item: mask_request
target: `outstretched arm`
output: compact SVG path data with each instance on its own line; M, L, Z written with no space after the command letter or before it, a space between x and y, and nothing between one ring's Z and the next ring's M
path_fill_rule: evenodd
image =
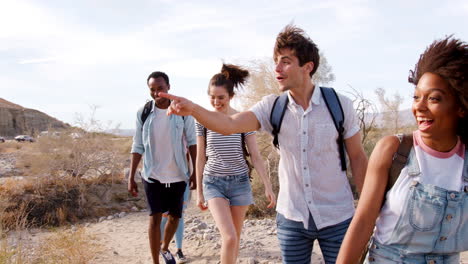
M170 99L172 101L170 106L167 111L168 114L174 114L183 116L192 115L197 121L208 129L212 130L224 135L254 131L260 129L260 124L255 115L249 111L238 113L231 116L221 113L208 110L200 106L185 98L161 92L158 95L162 97Z
M248 150L254 167L261 179L264 185L266 198L269 200L269 205L268 203L267 208L271 208L275 206L276 202L276 197L272 189L272 185L267 173L264 162L259 152L255 134L251 134L245 138Z
M375 147L369 161L369 165L367 171L362 192L355 215L348 229L340 249L336 263L344 264L353 263L357 263L359 258L371 236L375 226L375 222L379 214L383 200L388 179L389 168L391 167L393 154L397 151L399 143L397 138L393 136L387 136L380 140Z

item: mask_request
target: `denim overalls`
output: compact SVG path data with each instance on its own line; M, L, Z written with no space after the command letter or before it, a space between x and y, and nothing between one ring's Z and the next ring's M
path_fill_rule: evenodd
M459 264L459 252L468 251L468 149L465 149L465 153L463 169L463 188L462 192L451 191L432 185L422 184L417 181L413 181L400 217L389 241L384 246L373 239L365 263L392 264L397 263L426 264ZM420 170L413 148L410 153L407 166L409 178L420 174Z

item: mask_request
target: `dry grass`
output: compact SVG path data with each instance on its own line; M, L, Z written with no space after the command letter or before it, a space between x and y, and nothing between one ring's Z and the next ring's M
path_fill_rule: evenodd
M18 142L11 140L9 140L3 143L0 143L0 153L10 153L15 152L23 148L23 146L27 146L31 143L27 142Z
M34 263L49 264L61 263L66 264L83 264L88 263L96 257L101 250L100 245L93 240L95 240L93 236L85 232L85 231L82 227L75 231L60 231L47 238L41 245L39 249L39 255Z
M21 174L27 176L21 180L7 179L0 186L0 209L2 213L0 217L0 223L9 230L18 228L18 216L26 221L23 227L58 226L68 223L73 223L82 218L93 216L99 217L119 209L109 204L115 203L113 199L126 200L121 194L114 197L112 189L118 185L118 192L126 192L125 188L122 188L123 174L123 169L127 166L131 144L131 138L125 138L99 133L85 133L81 131L80 137L75 139L69 135L79 132L73 131L62 132L59 136L45 136L40 138L34 143L25 143L9 142L1 145L3 151L16 151L16 167L21 170ZM102 194L108 194L104 198Z
M3 233L0 228L0 264L21 264L26 263L49 264L49 263L82 264L88 263L98 255L101 251L101 247L95 240L93 236L85 232L84 228L80 228L75 231L67 230L59 230L54 232L50 235L40 239L36 243L29 245L23 245L21 238L17 237L13 237L8 238L7 233Z

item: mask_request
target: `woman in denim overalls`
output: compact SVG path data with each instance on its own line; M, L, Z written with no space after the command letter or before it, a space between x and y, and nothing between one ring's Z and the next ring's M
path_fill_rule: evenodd
M413 145L406 164L392 188L385 195L385 189L393 157L400 144L398 137L389 135L379 141L371 156L360 201L355 215L340 250L337 263L356 263L373 233L365 263L428 263L432 264L449 263L460 263L460 252L468 250L468 151L466 147L468 140L468 47L466 42L448 37L431 44L421 56L414 70L410 72L409 81L416 85L412 110L417 122L418 128L413 134ZM384 195L386 200L382 207Z

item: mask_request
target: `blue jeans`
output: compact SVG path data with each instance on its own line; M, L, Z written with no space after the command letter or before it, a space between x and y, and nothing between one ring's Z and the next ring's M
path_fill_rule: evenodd
M341 245L352 218L346 220L335 225L323 228L318 230L311 215L309 215L308 229L305 229L303 223L290 220L285 218L282 214L278 213L277 216L277 233L280 245L282 255L283 263L305 263L309 264L311 262L311 258L314 241L317 239L319 243L325 262L326 263L335 263Z
M205 200L207 201L214 198L223 198L229 201L230 206L243 206L253 204L253 196L250 184L249 177L246 173L241 175L231 176L212 176L204 175L203 180L203 191Z

